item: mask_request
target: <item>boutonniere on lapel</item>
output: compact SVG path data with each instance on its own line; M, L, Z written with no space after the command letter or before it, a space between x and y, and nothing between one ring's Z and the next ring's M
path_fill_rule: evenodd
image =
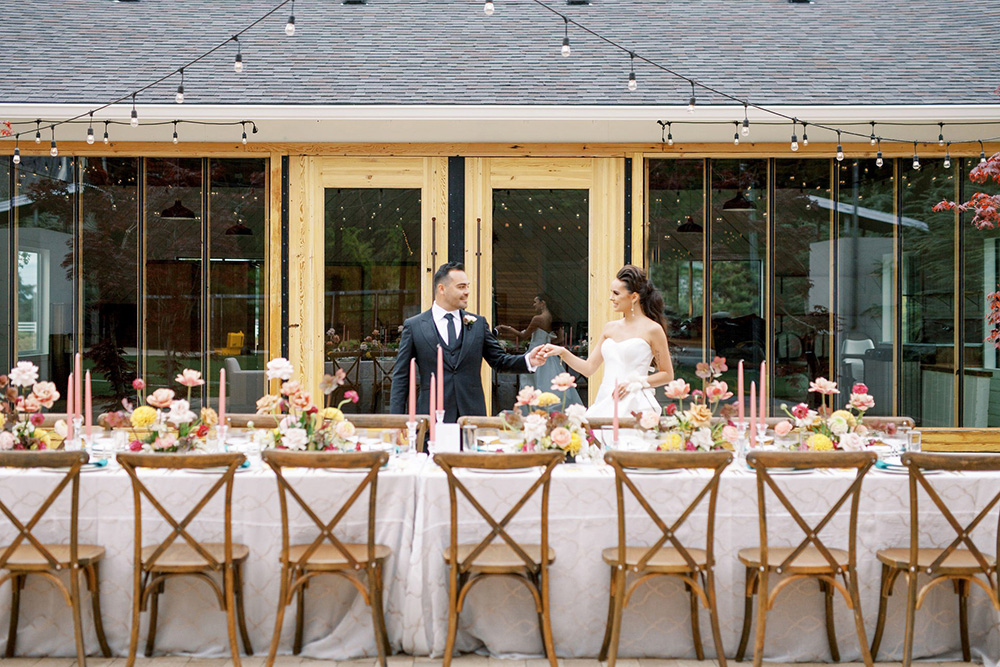
M474 315L470 314L466 314L463 318L464 323L466 328L470 327L474 323L479 319Z

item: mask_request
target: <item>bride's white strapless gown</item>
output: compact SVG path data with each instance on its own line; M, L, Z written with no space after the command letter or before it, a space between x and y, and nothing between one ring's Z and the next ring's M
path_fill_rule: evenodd
M630 382L648 377L653 356L653 352L648 342L642 338L632 338L621 341L605 338L601 348L604 361L604 375L595 401L587 410L587 417L608 418L614 417L614 401L613 394L616 384ZM630 416L632 412L653 411L659 413L661 408L655 397L655 389L647 388L642 390L631 392L619 401L618 414L622 418Z

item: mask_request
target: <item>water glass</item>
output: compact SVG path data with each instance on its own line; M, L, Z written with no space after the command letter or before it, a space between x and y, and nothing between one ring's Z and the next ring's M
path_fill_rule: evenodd
M906 433L907 437L906 448L908 452L921 452L921 440L922 442L921 432L916 430L910 430Z

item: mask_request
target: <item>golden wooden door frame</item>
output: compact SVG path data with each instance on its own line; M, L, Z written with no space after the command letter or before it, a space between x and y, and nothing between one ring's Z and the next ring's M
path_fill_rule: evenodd
M289 159L289 359L295 366L301 379L315 396L319 396L319 384L324 368L324 344L325 188L419 188L421 192L421 309L430 308L434 266L447 260L448 157L314 157L299 155Z
M494 189L587 189L589 210L588 296L589 340L593 342L608 321L615 317L609 298L609 285L624 261L624 205L625 162L623 157L593 158L549 158L484 157L466 158L465 187L465 264L474 286L468 309L490 317L492 313L493 246L491 241L493 229L492 206ZM482 379L488 412L492 412L491 369L483 365ZM595 395L602 377L602 368L589 379L591 401Z

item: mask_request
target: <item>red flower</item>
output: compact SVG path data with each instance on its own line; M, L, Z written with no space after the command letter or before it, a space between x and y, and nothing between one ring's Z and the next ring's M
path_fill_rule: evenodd
M792 414L798 419L804 419L808 415L809 409L808 405L804 403L800 403L792 408Z
M863 383L854 383L851 392L857 394L868 394L868 387Z
M130 451L136 452L142 450L142 442L138 440L134 440L130 442L129 447Z
M198 429L196 433L197 437L203 437L207 436L210 427L206 424L201 424Z
M146 386L144 380L140 378L135 378L132 383L133 390L139 391L143 390Z
M666 415L671 416L675 414L677 410L677 407L675 403L670 403L666 406L665 411Z
M42 413L38 412L31 414L30 421L34 426L39 427L44 421L44 417Z

